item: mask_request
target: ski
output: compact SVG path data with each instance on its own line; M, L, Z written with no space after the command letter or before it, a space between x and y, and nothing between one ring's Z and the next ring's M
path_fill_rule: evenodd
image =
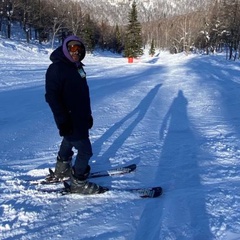
M121 175L133 172L136 168L137 167L136 164L132 164L127 166L114 168L112 169L99 171L90 173L89 177L87 178L94 178L105 177L110 176ZM58 183L63 182L68 180L70 178L59 179L61 178L56 178L52 169L49 169L49 175L44 179L33 180L31 179L25 180L23 181L29 182L30 185L40 185L38 184L44 185Z
M123 189L113 188L103 187L102 192L98 193L99 194L87 195L82 195L80 194L82 196L91 196L95 195L102 194L109 191L118 192L129 192L137 195L142 198L154 198L158 197L162 195L163 191L162 187L158 187L140 188L129 188ZM70 185L66 182L64 182L64 187L55 189L46 188L44 189L37 189L38 192L49 193L54 193L62 195L78 194L79 193L71 193L70 189Z

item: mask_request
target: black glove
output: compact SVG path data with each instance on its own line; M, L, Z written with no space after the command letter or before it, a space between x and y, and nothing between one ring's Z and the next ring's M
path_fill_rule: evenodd
M67 136L72 134L73 133L73 129L72 124L70 121L66 121L68 122L65 122L59 125L59 135L62 136Z
M92 114L88 119L88 129L91 129L93 126L93 119Z

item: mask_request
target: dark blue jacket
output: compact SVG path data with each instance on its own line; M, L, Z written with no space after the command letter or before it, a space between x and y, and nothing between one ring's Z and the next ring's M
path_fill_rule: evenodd
M68 140L73 141L89 137L89 121L91 117L91 109L89 92L89 88L86 80L85 73L83 68L83 64L79 62L77 67L76 63L72 62L65 56L63 52L62 47L59 47L51 54L50 59L52 63L49 67L46 73L46 80L45 89L46 91L45 98L49 105L53 113L56 124L59 129L60 125L69 122L71 123L73 128L73 132L71 135L65 136Z

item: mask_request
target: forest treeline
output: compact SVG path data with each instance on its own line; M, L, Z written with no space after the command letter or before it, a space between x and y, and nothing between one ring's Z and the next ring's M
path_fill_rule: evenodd
M53 42L58 38L60 42L69 34L75 34L81 37L87 45L88 51L92 51L96 47L109 50L120 53L124 50L126 35L129 31L128 26L110 22L106 19L101 19L95 14L91 14L93 10L82 2L71 0L0 0L0 34L5 37L10 38L14 35L12 25L18 23L25 33L26 41L30 42L37 39L40 43L44 41ZM155 48L168 50L173 53L195 51L204 51L206 54L217 51L228 50L228 59L235 59L239 58L240 24L240 0L212 0L208 5L208 7L192 9L181 14L170 15L162 14L146 21L141 22L141 42L143 46L154 44ZM109 9L103 9L107 12Z

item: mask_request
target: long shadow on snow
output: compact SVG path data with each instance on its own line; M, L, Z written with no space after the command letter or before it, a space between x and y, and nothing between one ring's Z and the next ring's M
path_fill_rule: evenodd
M135 128L144 117L154 98L158 92L158 91L162 84L158 84L146 95L135 109L118 122L116 123L111 127L98 139L93 143L94 155L95 153L96 158L100 158L105 160L110 158L108 157L114 157L119 148L120 148L131 134ZM105 141L106 141L114 135L119 129L123 132L116 138L108 149L104 152L102 156L98 157L96 157L100 154L101 148ZM130 124L126 122L131 121ZM126 126L124 125L129 124Z
M201 185L199 174L198 161L197 157L199 149L197 140L193 132L188 118L187 109L188 102L181 90L178 93L164 119L160 129L161 155L159 168L157 169L155 182L162 183L165 194L154 202L147 204L141 216L140 222L137 229L135 239L140 240L183 239L213 239L209 227L209 221L206 209L204 192Z
M141 113L141 105L146 103L151 96L150 95L155 92L152 90L141 102L134 110L121 120L108 129L99 139L92 143L94 156L92 158L107 161L107 158L113 157L136 126L139 121L141 121L145 113L142 111ZM119 92L123 92L127 89L136 86L134 85L139 85L142 78L142 76L146 76L146 80L150 79L156 76L159 78L159 71L162 75L165 71L164 66L154 65L143 67L144 68L139 68L137 72L135 70L133 75L128 74L123 76L115 74L114 78L111 76L107 76L100 80L94 80L90 78L89 84L91 97L92 107L94 113L95 104L99 103L104 98L114 95ZM119 138L115 140L111 147L102 156L98 156L105 141L109 139L127 120L133 116L138 113L139 112L138 118L121 134ZM91 68L98 69L99 67L92 65ZM148 106L150 106L151 101L147 107L144 107L146 113ZM116 67L116 73L118 73L118 67ZM107 167L106 163L104 161L104 166ZM107 163L110 165L110 162Z
M92 105L92 109L94 112L94 108L95 104L99 103L104 98L111 96L115 96L115 94L119 92L121 93L125 91L125 90L140 84L143 77L144 76L146 77L146 81L151 78L157 76L155 77L159 78L159 73L160 71L162 75L163 74L165 73L165 67L157 65L143 65L142 68L138 68L137 71L133 69L134 70L132 74L127 72L133 70L130 68L126 68L126 71L125 71L123 76L119 75L118 74L118 68L120 67L116 67L116 75L115 73L114 78L112 75L108 76L107 75L103 77L103 78L99 80L99 76L97 80L93 79L90 76L88 79L88 83L90 88L90 92ZM93 68L99 68L99 65L98 67L94 67L94 65L90 67ZM113 67L112 71L114 72L115 69ZM90 71L92 70L87 70Z

